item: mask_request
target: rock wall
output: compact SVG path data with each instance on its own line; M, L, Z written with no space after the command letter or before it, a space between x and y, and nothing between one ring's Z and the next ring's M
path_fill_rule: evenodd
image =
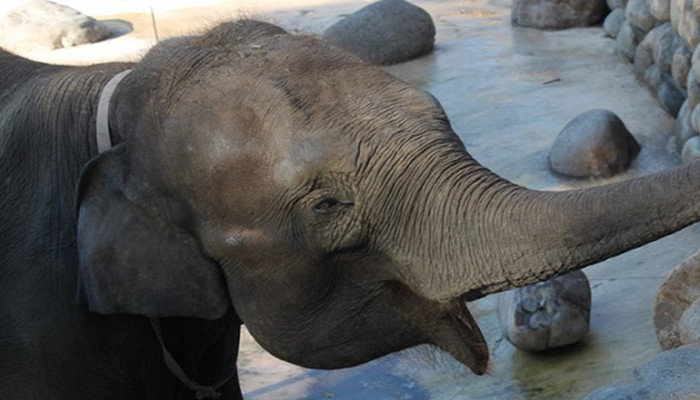
M615 39L615 50L622 59L633 63L636 76L649 87L656 96L662 107L678 121L674 136L675 145L685 161L700 156L700 54L700 0L606 0L612 11L606 18L603 26L606 34Z

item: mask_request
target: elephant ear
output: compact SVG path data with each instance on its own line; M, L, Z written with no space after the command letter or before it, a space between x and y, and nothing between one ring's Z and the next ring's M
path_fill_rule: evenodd
M137 314L151 317L186 316L213 319L223 316L229 306L229 296L218 264L202 254L192 236L129 200L124 189L123 145L100 155L86 166L81 177L78 193L78 219L77 242L79 260L77 301L88 306L90 310L104 314Z

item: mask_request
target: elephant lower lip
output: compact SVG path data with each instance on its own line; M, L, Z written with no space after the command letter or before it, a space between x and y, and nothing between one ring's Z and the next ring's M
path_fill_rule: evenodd
M476 322L471 315L464 301L458 300L451 305L449 312L452 321L452 325L458 334L458 339L461 345L453 346L455 345L445 346L445 349L451 353L456 358L467 365L475 374L480 375L484 374L488 370L489 352L488 347Z

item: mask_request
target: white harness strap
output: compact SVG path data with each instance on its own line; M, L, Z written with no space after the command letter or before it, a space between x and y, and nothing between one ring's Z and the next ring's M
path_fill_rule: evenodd
M118 85L132 70L128 69L119 73L112 77L102 90L98 101L96 119L96 139L98 152L101 153L111 148L112 144L109 126L109 106L111 98Z
M189 378L166 348L163 341L159 321L154 318L150 318L151 325L161 345L165 363L168 369L186 386L195 392L196 399L215 399L221 396L219 389L235 376L236 372L235 365L233 370L227 378L210 386L205 386L201 385ZM113 77L111 79L102 90L98 102L96 118L96 140L99 153L109 150L112 146L109 124L109 104L112 96L118 85L131 71L130 69L121 72Z

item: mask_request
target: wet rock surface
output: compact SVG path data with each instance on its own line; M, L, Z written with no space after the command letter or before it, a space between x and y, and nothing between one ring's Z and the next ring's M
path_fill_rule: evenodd
M96 42L109 37L110 33L106 25L89 16L85 15L70 7L44 0L32 0L10 12L0 22L0 46L8 50L21 54L29 51L61 48Z
M700 337L700 324L697 319L700 305L696 304L700 298L700 251L698 251L671 271L657 293L654 304L653 315L653 324L659 343L664 350L675 348L693 342L695 338Z
M589 282L584 273L580 271L574 272L546 281L509 291L499 295L498 313L501 330L508 341L520 350L529 351L540 351L572 344L581 340L587 335L589 328L591 297Z
M357 55L369 62L382 65L393 64L406 61L429 53L433 48L435 37L435 27L430 15L422 9L403 0L380 0L365 7L339 21L327 29L323 35L324 39Z
M599 109L589 111L578 116L568 123L559 134L553 144L549 159L552 170L563 175L579 178L590 177L602 177L609 176L622 171L628 167L640 151L639 145L620 118L611 111Z
M587 396L585 400L684 400L695 400L700 399L700 345L690 345L661 353L642 366L634 369L626 378L612 385L599 389Z
M527 27L541 29L561 29L594 25L602 21L609 10L605 0L513 0L511 18L514 25L523 27Z

